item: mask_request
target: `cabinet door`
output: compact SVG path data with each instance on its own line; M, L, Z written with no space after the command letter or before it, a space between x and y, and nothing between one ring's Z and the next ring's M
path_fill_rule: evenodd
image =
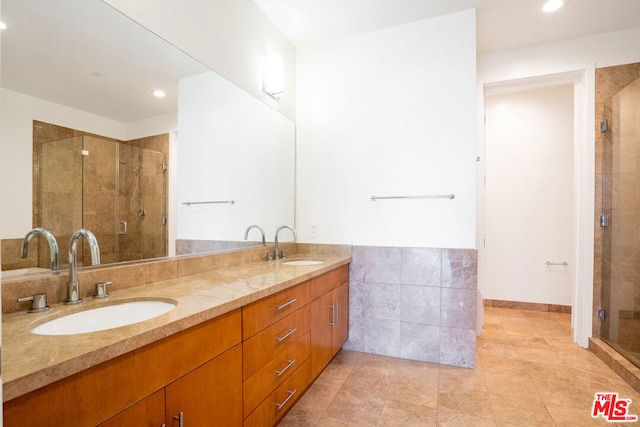
M161 427L165 422L165 400L164 389L158 391L105 422L100 424L99 427L129 427L133 426L140 427Z
M185 426L214 426L218 427L227 426L242 426L243 413L242 408L242 345L237 345L231 349L169 385L166 388L166 416L167 426L179 425L174 421L182 412Z
M334 315L334 309L331 291L314 300L311 304L311 372L312 378L316 378L328 363L333 355L332 336L332 326Z
M335 308L336 323L333 329L332 342L332 356L336 354L348 339L349 325L349 285L347 281L332 291Z

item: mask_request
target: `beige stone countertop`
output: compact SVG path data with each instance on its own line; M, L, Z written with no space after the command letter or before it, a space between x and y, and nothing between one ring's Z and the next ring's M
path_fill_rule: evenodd
M49 311L42 313L13 312L2 316L2 364L3 400L7 401L183 330L231 311L349 263L351 258L343 256L313 254L312 258L324 261L321 265L293 266L282 265L282 261L268 262L258 262L213 270L208 272L111 292L109 298L101 300L86 298L77 307L58 304L52 305ZM41 336L30 332L34 327L52 319L79 311L129 300L142 300L151 298L170 300L177 303L176 308L158 317L134 324L104 331L62 336ZM305 259L310 257L299 254L286 260Z

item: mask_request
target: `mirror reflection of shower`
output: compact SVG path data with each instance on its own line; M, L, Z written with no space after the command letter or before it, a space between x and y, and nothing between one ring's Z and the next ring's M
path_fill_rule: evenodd
M59 241L68 240L73 230L81 228L91 229L100 243L102 264L162 257L168 255L167 200L167 178L166 169L169 135L165 134L127 141L123 141L45 123L34 121L34 180L36 187L34 193L34 227L44 227L52 231ZM43 255L38 261L38 266L47 260ZM83 258L79 256L78 262L80 266ZM40 253L47 254L44 247Z
M141 220L145 218L146 214L144 207L144 200L140 186L140 175L143 165L140 165L134 168L128 165L126 161L120 160L119 163L127 168L133 178L134 183L130 201L129 206L130 212L136 215Z

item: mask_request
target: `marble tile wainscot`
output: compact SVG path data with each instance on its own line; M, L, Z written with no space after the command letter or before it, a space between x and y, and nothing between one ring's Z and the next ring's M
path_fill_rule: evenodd
M353 246L350 273L350 328L349 339L343 349L395 357L470 368L475 367L477 308L477 249L455 249Z

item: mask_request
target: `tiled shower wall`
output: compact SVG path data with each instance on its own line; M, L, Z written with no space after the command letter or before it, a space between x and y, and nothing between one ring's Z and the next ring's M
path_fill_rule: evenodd
M357 351L402 358L471 368L475 366L477 307L477 251L473 249L446 249L354 246L352 250L352 262L350 268L350 324L349 339L343 348Z

